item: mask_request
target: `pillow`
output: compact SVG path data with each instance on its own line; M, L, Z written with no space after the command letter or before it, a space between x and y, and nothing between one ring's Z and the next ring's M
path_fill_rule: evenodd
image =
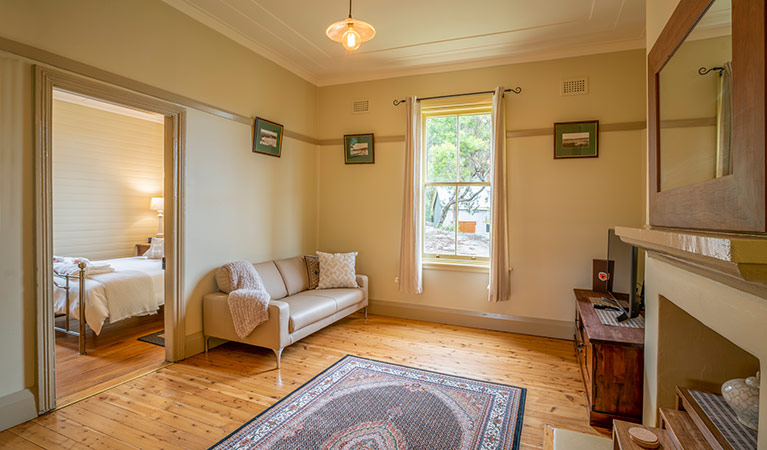
M153 237L151 242L150 247L143 255L150 259L159 259L163 258L164 254L164 238Z
M305 255L305 262L309 280L308 287L309 290L316 289L319 283L320 271L320 265L318 256L310 255Z
M344 253L326 253L318 251L319 261L319 280L318 289L341 288L355 288L359 287L356 281L355 268L355 258L358 252Z
M216 283L220 291L224 293L229 294L232 290L230 282L230 273L228 268L225 264L217 270L215 275Z

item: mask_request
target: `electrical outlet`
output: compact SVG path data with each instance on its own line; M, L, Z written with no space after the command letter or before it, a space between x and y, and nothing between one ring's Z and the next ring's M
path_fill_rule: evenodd
M394 278L394 282L397 283L399 282L399 278L398 276Z

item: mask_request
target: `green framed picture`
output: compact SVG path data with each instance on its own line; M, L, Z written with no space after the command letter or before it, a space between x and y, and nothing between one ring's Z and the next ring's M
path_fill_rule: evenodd
M280 157L283 137L283 125L257 117L255 120L253 136L253 152L260 153L276 157Z
M598 120L592 121L554 123L554 159L598 157Z
M372 164L375 162L374 149L374 133L367 134L345 135L344 138L345 164Z

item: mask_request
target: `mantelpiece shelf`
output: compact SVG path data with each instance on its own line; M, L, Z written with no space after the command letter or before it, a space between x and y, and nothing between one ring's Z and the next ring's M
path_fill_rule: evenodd
M695 399L688 388L681 388L676 386L677 400L677 410L683 411L689 414L690 419L700 432L705 440L712 449L717 450L740 450L752 448L756 450L756 439L753 440L753 447L746 446L742 444L738 446L733 446L719 430L701 405ZM728 428L735 429L739 427L734 426ZM743 443L749 439L742 439Z
M700 274L736 288L763 297L767 297L767 236L725 233L710 233L647 227L640 228L628 227L615 227L616 234L625 242L647 250L651 256Z

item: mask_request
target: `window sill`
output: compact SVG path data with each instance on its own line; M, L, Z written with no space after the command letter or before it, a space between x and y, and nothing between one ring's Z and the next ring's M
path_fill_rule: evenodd
M487 273L489 272L489 262L452 261L448 261L442 260L438 261L430 260L423 260L423 268L427 270L444 270L468 272Z

